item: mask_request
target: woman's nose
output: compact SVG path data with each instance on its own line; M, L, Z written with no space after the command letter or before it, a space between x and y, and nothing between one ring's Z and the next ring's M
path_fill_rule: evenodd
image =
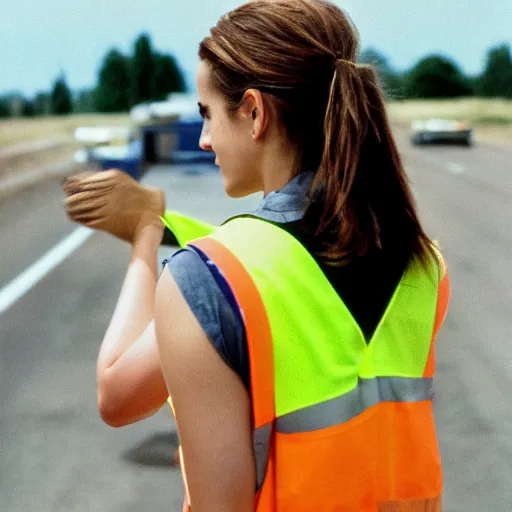
M210 134L203 128L200 138L199 143L200 148L205 151L212 151Z

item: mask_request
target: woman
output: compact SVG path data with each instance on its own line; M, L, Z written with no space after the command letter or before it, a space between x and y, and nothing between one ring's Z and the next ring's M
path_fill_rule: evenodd
M358 42L354 27L340 8L319 0L254 0L223 16L200 45L197 84L204 124L200 146L215 153L227 194L235 198L262 190L265 196L257 212L231 219L217 229L167 211L162 220L185 248L170 259L158 280L155 260L165 230L156 211L132 218L132 257L116 309L100 354L100 390L109 379L106 369L124 363L126 371L139 375L137 395L158 408L170 393L183 450L183 468L188 494L185 505L195 511L279 511L283 510L396 511L440 511L442 487L441 465L431 405L435 337L446 314L450 286L441 257L421 226L386 116L382 94L373 68L356 64ZM74 192L104 189L86 179ZM92 226L99 218L89 212L75 219Z

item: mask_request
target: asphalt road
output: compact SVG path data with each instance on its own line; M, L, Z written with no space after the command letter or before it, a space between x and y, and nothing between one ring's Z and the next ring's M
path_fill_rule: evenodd
M119 292L129 255L128 245L97 232L0 316L0 510L13 512L181 510L182 486L178 469L172 466L171 457L177 442L172 416L166 408L142 423L116 430L101 423L95 407L95 362L100 342ZM512 147L477 146L473 148L441 147L412 148L402 132L397 136L427 231L441 243L449 268L452 285L452 300L447 320L438 340L436 417L445 470L444 511L512 511L512 357L510 347L512 288ZM1 242L0 295L3 288L77 228L65 218L61 204L63 198L58 181L51 178L43 184L0 201L0 238ZM166 188L168 205L214 222L258 204L258 196L235 201L224 198L220 178L216 171L197 174L157 166L144 180ZM174 249L161 250L161 260Z

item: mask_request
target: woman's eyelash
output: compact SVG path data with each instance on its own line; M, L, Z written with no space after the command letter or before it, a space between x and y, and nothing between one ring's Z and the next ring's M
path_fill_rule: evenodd
M200 106L199 108L199 112L202 118L205 119L209 119L209 113L207 108L203 106Z

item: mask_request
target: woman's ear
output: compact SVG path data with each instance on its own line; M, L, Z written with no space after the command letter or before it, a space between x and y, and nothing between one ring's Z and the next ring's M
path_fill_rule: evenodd
M240 110L242 117L249 122L250 126L251 134L254 140L258 140L263 137L267 129L269 121L269 110L266 105L265 100L261 92L256 89L248 89L244 94Z

